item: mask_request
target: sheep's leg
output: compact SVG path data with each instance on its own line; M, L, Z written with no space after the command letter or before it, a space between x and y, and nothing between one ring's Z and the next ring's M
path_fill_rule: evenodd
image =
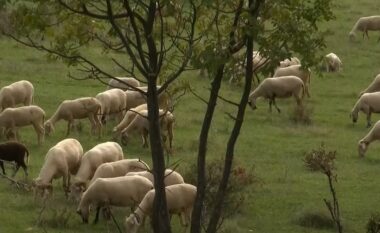
M98 117L97 117L93 115L89 115L88 118L91 124L91 134L93 135L97 129L98 133L98 139L99 137L100 139L102 131L101 133L102 124Z
M149 147L148 144L147 139L148 135L148 131L144 129L142 133L143 144L143 148L148 148Z
M0 161L0 166L2 170L4 175L6 175L5 168L4 170L4 165L3 161Z
M367 37L367 39L369 39L368 30L366 30L365 33Z
M25 163L21 163L23 164L20 164L24 171L25 177L28 177L28 173L26 164Z
M69 175L63 175L62 180L62 185L65 195L66 199L68 199L68 190L69 192L68 179Z
M99 206L97 206L96 211L95 220L94 218L93 224L97 224L99 217L99 215L101 207Z
M277 110L279 114L280 112L281 114L281 111L278 107L275 101L275 99L274 97L272 101L273 103L273 104Z
M309 89L309 85L305 85L305 91L306 93L308 98L312 97L310 95Z
M16 164L16 168L13 173L12 176L12 178L15 176L20 167L20 165L18 164Z
M38 145L41 145L44 139L44 131L43 127L41 128L42 127L36 124L33 124L33 126L37 135L38 143Z
M71 119L69 120L68 121L67 129L66 136L66 137L70 134L72 123L73 125L73 120Z
M272 101L273 103L272 99L269 99L269 112L272 113Z
M368 110L367 117L367 128L370 128L372 124L371 121L371 113L373 112L369 111Z

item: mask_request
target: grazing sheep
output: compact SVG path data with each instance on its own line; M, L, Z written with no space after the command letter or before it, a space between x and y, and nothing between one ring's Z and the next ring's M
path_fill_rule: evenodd
M14 107L18 104L22 104L26 106L32 104L33 100L34 88L31 82L24 80L23 80L11 84L0 89L0 112L5 109L9 107Z
M358 148L359 156L363 157L365 154L368 148L369 144L376 140L380 140L380 121L377 121L373 127L365 137L360 140L358 144Z
M295 65L301 64L300 60L296 57L291 57L289 60L288 58L280 62L280 67L282 68L290 66Z
M50 195L53 191L52 180L57 179L61 177L63 178L62 183L66 197L69 191L70 183L70 175L75 175L79 168L83 154L83 149L79 141L73 138L69 138L63 140L59 142L51 148L50 148L45 157L44 163L37 178L33 182L35 188L35 192L39 192L44 199Z
M147 103L146 101L147 97L147 96L137 91L126 91L130 93L133 92L138 92L132 95L134 96L132 97L131 98L132 94L126 94L128 95L127 100L128 98L128 102L131 101L131 103L128 103L128 107L135 107L139 105ZM163 109L171 109L172 107L172 103L170 95L165 91L161 93L160 93L158 97L158 103L160 108ZM148 87L146 86L141 86L143 87L138 87L138 88L146 93L148 89ZM157 90L158 89L162 86L157 86ZM143 101L144 99L144 103Z
M304 83L305 91L308 97L310 97L309 86L310 86L311 70L309 69L306 70L302 69L301 65L294 65L290 66L282 68L278 68L274 74L273 78L274 77L278 77L295 76L299 77L303 82Z
M72 100L64 100L58 107L56 111L45 123L45 130L48 135L54 130L54 126L58 121L63 119L68 122L66 137L70 133L71 127L74 122L74 119L78 119L89 118L91 125L91 132L93 133L97 128L99 137L101 133L101 128L102 126L99 120L97 115L101 113L101 104L96 98L90 97L82 97L84 98L79 98Z
M341 70L341 66L343 65L340 59L337 55L333 53L330 53L326 55L324 60L325 60L326 71L329 72L339 72Z
M97 145L88 151L84 154L81 160L81 164L77 173L74 179L74 181L70 188L71 192L71 196L76 200L78 200L83 191L86 189L86 184L93 176L96 170L100 165L104 163L117 161L123 159L124 155L121 147L118 143L114 142L106 142Z
M165 186L169 186L171 185L184 183L184 179L183 178L179 173L170 169L166 169L165 171L165 175L164 182ZM138 172L129 172L125 175L128 176L139 175L145 177L151 181L153 184L154 182L154 177L151 171L140 171Z
M143 104L128 110L124 116L124 117L120 122L118 125L113 128L114 138L115 139L117 139L119 136L122 130L124 130L136 116L138 113L139 112L143 110L147 110L147 104Z
M125 92L127 100L126 110L128 110L144 104L146 104L146 96L142 95L141 93L137 91L128 90L126 91Z
M112 89L100 93L96 95L96 99L100 102L101 106L101 117L100 115L103 125L104 123L105 125L107 116L114 114L117 116L117 121L121 121L124 115L126 108L127 102L127 98L125 92L119 89Z
M110 162L101 164L96 170L89 184L90 185L98 178L109 178L123 176L127 173L130 172L136 172L148 170L150 169L148 165L143 161L139 159L122 159L124 160L119 160L114 162Z
M190 222L191 218L192 210L196 195L197 190L195 186L188 184L178 184L165 187L166 195L167 209L170 214L180 214L181 225L187 227ZM153 210L153 203L155 195L155 190L151 190L146 194L144 198L134 212L127 217L124 224L127 232L132 233L136 233L141 224L144 220L147 215L150 216Z
M100 210L102 207L117 206L121 206L125 207L129 206L133 206L141 202L145 196L147 192L153 189L153 184L147 178L140 176L121 176L123 177L107 178L99 178L95 180L83 194L76 212L81 216L84 223L88 223L89 213L90 209L90 205L96 208L96 216L93 223L97 223L99 215Z
M6 173L4 167L3 161L7 161L12 162L13 160L16 164L16 168L12 176L13 177L15 176L20 166L24 169L25 176L28 176L27 167L28 162L29 164L29 152L27 148L22 144L17 142L6 142L0 144L0 166L2 170L4 175L6 175ZM26 164L25 161L25 155L26 156Z
M380 92L376 92L372 93L366 93L361 96L357 101L351 112L350 116L351 116L353 123L356 123L358 119L358 115L359 111L361 111L367 115L367 127L371 127L371 114L374 113L380 113Z
M0 127L4 127L6 132L12 131L12 133L17 132L15 128L33 125L37 135L38 139L39 146L44 140L44 129L43 124L45 116L44 110L37 106L32 105L30 106L25 106L14 108L7 108L2 112L0 114Z
M140 86L140 82L136 79L131 77L114 77L117 79L110 79L108 83L107 90L113 89L116 88L120 89L124 91L131 89L130 85L131 86L134 87L138 87ZM119 81L120 79L122 81ZM117 80L118 78L119 80ZM127 84L129 85L126 85Z
M349 35L350 40L353 41L355 38L355 32L358 31L362 31L363 33L363 39L365 35L366 35L369 40L368 31L380 31L380 16L376 15L374 16L362 17L357 20L357 21L350 32Z
M147 137L149 133L149 122L147 118L148 116L148 110L141 110L134 118L129 124L126 128L121 131L122 137L122 142L125 146L129 140L129 134L134 131L138 132L142 135L143 143L142 147L148 147L147 141ZM166 149L169 153L172 147L173 131L173 125L175 120L173 114L168 111L166 112L160 108L159 112L160 118L160 122L161 134L164 141L166 141L166 137L165 133L167 132L169 140L169 150L167 147ZM166 143L165 146L166 147Z
M276 106L275 98L287 98L293 96L295 97L296 101L300 107L304 93L304 86L303 81L299 78L295 76L285 76L287 77L269 78L265 79L260 84L254 91L250 93L248 103L253 110L257 108L256 103L256 98L263 97L269 99L269 110L272 111L272 105L273 103L277 110L280 114L280 109Z
M360 93L359 96L361 96L365 93L371 93L380 91L380 74L378 74L367 88Z

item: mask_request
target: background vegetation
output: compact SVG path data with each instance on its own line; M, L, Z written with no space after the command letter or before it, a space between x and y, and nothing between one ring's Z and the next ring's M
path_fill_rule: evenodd
M258 108L255 112L248 109L237 147L236 158L239 162L249 168L253 165L260 182L247 187L248 196L242 211L226 222L224 232L331 232L331 230L306 228L297 224L298 217L311 212L320 212L328 214L322 199L329 195L325 177L318 173L311 173L305 169L303 162L304 154L324 142L328 149L337 150L336 164L338 177L337 190L345 232L363 232L370 214L380 207L378 199L380 188L377 184L380 159L377 154L380 148L379 144L372 144L365 158L360 160L357 153L357 141L367 133L364 117L360 115L358 125L353 125L349 118L349 113L360 91L365 88L380 71L379 62L380 58L379 33L370 32L370 40L362 40L360 34L356 43L349 43L347 35L353 25L360 16L379 14L380 2L369 0L356 1L350 0L335 1L334 11L337 18L322 27L328 31L327 48L322 54L334 52L342 59L344 65L342 73L318 76L313 72L311 91L312 98L306 101L312 113L311 117L312 121L309 125L296 124L291 121L293 109L293 100L277 101L283 113L269 113L267 103L263 100L258 102ZM63 99L71 99L83 96L94 96L106 87L95 81L77 81L67 78L67 68L59 62L49 60L42 54L1 37L0 44L0 86L22 79L30 80L35 86L35 103L45 109L49 118ZM100 221L97 226L82 224L80 218L74 212L76 205L67 203L61 189L61 181L55 182L53 198L48 202L42 218L49 220L40 227L35 226L42 204L33 200L33 194L20 191L9 185L8 181L2 179L0 183L0 232L89 232L100 232L115 231L114 225ZM199 131L206 106L192 95L186 94L174 111L176 118L173 161L180 159L182 163L178 169L181 173L191 164L196 162L196 157ZM66 123L58 123L56 131L41 147L37 147L37 141L33 128L21 129L22 142L28 146L31 152L30 179L37 176L47 150L64 137ZM232 111L232 107L223 102L218 102L217 117L212 128L209 146L209 159L218 159L222 156L232 123L226 112ZM208 97L209 80L194 71L184 73L182 80L186 80L203 96ZM141 148L139 136L124 148L126 158L139 157L150 163L149 150ZM85 150L89 149L99 142L96 137L89 137L89 123L85 121L83 132L70 135L81 141ZM223 84L223 95L232 99L237 98L242 90L240 86L230 86L226 80ZM67 209L73 212L67 222L61 223L53 219ZM101 48L87 48L93 51L95 59L107 66L107 58L103 56L96 57ZM129 211L120 209L116 213L116 218L120 224ZM107 126L107 133L101 137L103 141L110 140L113 122ZM22 179L23 174L21 170L16 177ZM373 123L380 117L373 115ZM177 226L178 219L174 216L173 220ZM179 228L174 227L173 232L178 232Z

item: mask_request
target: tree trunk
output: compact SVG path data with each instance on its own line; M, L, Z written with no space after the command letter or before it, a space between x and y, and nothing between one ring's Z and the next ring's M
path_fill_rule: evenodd
M153 163L153 168L155 195L152 218L152 228L155 233L171 233L171 229L170 225L169 216L167 209L165 188L164 181L164 177L165 163L159 123L159 108L158 103L157 90L155 78L148 78L148 90L147 94L149 129L149 135L152 159Z

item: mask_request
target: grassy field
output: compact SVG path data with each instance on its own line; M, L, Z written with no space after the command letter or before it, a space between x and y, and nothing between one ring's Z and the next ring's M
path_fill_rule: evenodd
M353 125L349 117L351 109L355 103L359 92L367 86L380 71L380 45L377 41L380 33L370 32L370 39L362 40L360 34L356 43L348 42L348 33L359 16L379 14L380 1L368 0L357 1L349 0L336 1L334 9L336 19L321 27L328 30L327 47L323 54L334 52L342 59L344 66L342 72L318 76L313 74L311 86L311 98L307 100L307 105L311 112L312 121L310 125L296 125L290 119L293 108L293 100L279 100L278 105L283 110L281 114L269 113L267 103L263 100L258 102L258 108L255 112L248 108L236 153L236 159L249 167L253 165L260 182L251 187L242 212L226 222L226 232L253 232L264 233L287 232L297 233L306 232L330 232L334 231L300 227L295 220L307 212L327 212L322 198L330 198L326 179L322 174L309 172L303 166L304 153L318 147L323 142L327 149L337 150L337 171L338 177L337 190L345 232L363 232L369 216L380 208L379 196L380 186L378 187L380 159L378 155L380 144L375 143L371 145L365 158L359 159L357 152L357 142L368 132L364 116L360 115L358 124ZM35 103L44 109L49 118L62 100L86 96L94 96L106 87L95 81L75 81L67 78L68 69L59 62L48 61L42 53L24 47L2 38L0 42L0 87L21 79L31 80L35 87ZM0 233L37 232L45 231L35 224L42 206L40 202L34 201L32 193L17 190L2 178L0 184ZM181 159L180 172L186 169L187 164L196 162L198 137L206 105L189 94L183 97L182 104L177 106L175 111L176 119L174 146L175 154L172 160ZM53 198L47 203L47 207L41 218L47 220L45 232L115 232L112 222L107 226L103 220L97 225L84 225L75 213L76 205L65 200L60 180L55 182ZM65 138L66 123L59 122L53 136L47 137L45 143L39 147L32 127L19 130L23 141L31 151L30 178L37 176L47 150L60 140ZM225 112L234 112L232 107L220 101L217 107L216 118L211 131L209 147L209 158L220 158L224 153L226 143L233 124ZM140 157L151 164L149 149L141 149L140 139L135 139L123 150L127 158ZM207 97L210 80L198 77L195 72L182 74L202 96ZM79 139L86 151L99 142L96 137L89 136L89 124L86 122L82 133L73 132L71 136ZM237 101L243 88L237 86L229 86L227 81L223 83L222 94ZM93 48L94 59L116 74L120 71L108 63L105 57L96 56L100 51ZM120 223L129 212L120 209L116 211L116 218ZM70 215L67 222L55 221L65 209ZM101 140L106 141L111 139L112 122ZM179 231L177 218L173 218L175 232ZM20 171L16 177L22 180L24 172ZM373 122L380 119L379 115L373 115Z

